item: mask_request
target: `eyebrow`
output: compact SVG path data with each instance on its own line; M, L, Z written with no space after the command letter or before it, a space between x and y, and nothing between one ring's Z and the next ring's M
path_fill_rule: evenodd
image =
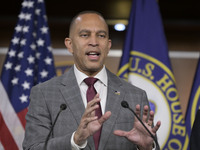
M84 32L88 32L86 33L90 32L90 30L84 29L80 31L79 30L79 34L83 33Z
M85 29L82 30L78 33L80 34L86 32L86 33L90 33L92 31ZM108 33L107 32L103 30L99 30L99 31L96 32L99 33L105 33L103 34L108 35Z
M107 35L107 32L103 30L99 30L101 31L98 31L98 33L105 33L103 34Z

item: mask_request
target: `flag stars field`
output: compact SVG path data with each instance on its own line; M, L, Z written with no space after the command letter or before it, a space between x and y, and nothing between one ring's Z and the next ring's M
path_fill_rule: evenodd
M22 3L22 7L32 8L34 3L35 2L29 1L25 1Z
M44 70L40 73L41 77L42 78L46 78L48 74L49 73L45 70Z
M44 42L46 42L40 38L37 40L37 45L40 46L44 46Z
M48 28L44 26L40 29L42 33L43 34L47 34L48 32Z
M9 62L8 61L5 65L6 70L7 70L11 69L13 64Z
M22 46L25 46L26 44L26 39L22 39L20 42L21 47Z
M38 0L38 3L44 3L44 0Z
M15 37L12 39L13 46L14 45L19 44L19 38Z
M32 43L30 46L30 47L32 50L36 50L36 44Z
M16 72L20 71L21 69L21 65L16 65L14 69Z
M23 95L18 98L21 100L21 103L28 102L28 96L23 94L21 94Z
M46 48L50 51L48 52L52 52L53 48L50 46L49 46Z
M22 30L24 33L28 33L29 31L29 27L28 26L24 26Z
M35 14L39 16L41 11L40 9L36 9L35 12Z
M33 70L29 68L28 67L25 71L26 76L33 76Z
M30 55L27 59L29 63L30 64L36 63L35 62L35 58L34 57Z
M8 51L9 58L10 57L15 57L16 53L16 50L15 52L12 48L9 53Z
M23 84L22 85L22 86L24 90L29 89L30 89L30 83L26 81L25 80Z
M44 60L46 64L47 65L51 65L52 61L52 59L48 57L44 59Z
M31 14L27 13L20 13L20 15L18 17L22 20L28 21L31 20Z
M16 25L14 29L14 33L10 43L10 46L2 69L0 87L1 89L5 89L4 96L1 100L0 111L0 127L4 126L8 129L2 132L4 133L0 135L0 139L4 139L4 141L0 141L0 149L6 149L19 150L23 149L22 146L22 142L24 138L25 117L29 103L29 96L31 88L37 84L45 81L55 76L55 71L53 57L51 49L51 42L49 33L49 29L46 17L45 6L43 0L23 0L21 7L21 11L18 16L18 20ZM10 122L9 124L7 123L10 118L14 118ZM3 103L6 107L6 109L1 107ZM20 131L18 133L12 132L16 130Z
M18 78L14 77L11 82L13 85L17 85L18 83L19 78L18 80Z
M35 39L37 36L36 32L33 32L32 35Z
M22 31L22 26L18 25L15 27L15 29L17 33Z
M18 55L17 55L19 59L22 58L23 58L24 53L23 52L19 52Z

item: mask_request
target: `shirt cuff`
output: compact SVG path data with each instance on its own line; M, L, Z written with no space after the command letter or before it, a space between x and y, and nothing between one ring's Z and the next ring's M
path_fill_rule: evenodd
M154 140L153 142L153 149L151 150L156 150L156 144Z
M74 131L71 137L71 144L72 150L79 150L85 148L87 145L87 139L86 142L81 145L80 146L75 143L74 140L74 136L75 132Z

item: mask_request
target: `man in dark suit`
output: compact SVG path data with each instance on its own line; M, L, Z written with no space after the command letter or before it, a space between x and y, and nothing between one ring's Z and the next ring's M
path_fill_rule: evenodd
M104 19L99 13L87 11L88 12L83 12L74 17L70 26L69 38L65 38L65 44L68 49L73 55L75 64L69 71L60 77L56 77L44 83L38 85L32 88L30 98L30 104L26 118L27 122L25 132L25 138L23 144L24 149L43 149L45 141L55 119L60 106L63 103L67 105L67 109L61 113L53 129L52 135L47 144L47 149L52 150L77 150L81 149L88 150L118 150L153 149L153 140L149 134L129 110L121 107L121 102L124 100L128 102L131 108L136 108L136 114L141 117L144 123L153 135L155 135L160 126L160 121L153 127L154 112L149 110L148 102L145 91L138 88L121 79L109 71L105 66L105 60L112 44L109 35L108 27ZM97 78L94 84L97 94L93 97L91 101L87 102L87 92L88 86L86 80L87 77ZM97 145L93 137L100 130L100 138ZM102 116L98 118L95 113L97 110L101 110Z

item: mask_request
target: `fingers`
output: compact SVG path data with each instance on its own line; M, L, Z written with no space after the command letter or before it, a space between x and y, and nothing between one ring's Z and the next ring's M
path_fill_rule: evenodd
M114 134L118 136L125 137L127 136L128 132L120 130L116 130L115 129Z
M85 110L85 113L82 115L86 117L91 116L95 116L95 108L96 110L99 106L100 105L96 104L100 102L99 94L96 94L94 98L94 99L89 102L88 103Z
M147 122L148 125L151 126L153 125L154 116L154 112L152 111L150 111L149 114L149 118Z
M161 125L161 121L158 121L154 127L152 129L153 133L156 133L160 127Z
M153 124L154 118L154 112L152 111L149 112L149 117L148 115L149 107L146 105L145 104L143 111L143 120L142 118L143 122L145 122L150 126L154 125ZM159 128L160 128L161 124L161 123L159 120L153 128L152 127L152 132L155 133L156 133ZM136 110L140 111L138 110L141 110L139 108L141 107L136 106Z
M154 125L153 124L154 116L154 112L152 111L149 112L149 106L145 105L143 109L143 112L142 121L145 122L150 126ZM140 118L140 109L141 111L140 105L136 105L136 113Z
M148 115L149 107L146 105L145 104L143 111L143 119L142 119L144 123L145 121L148 125L152 127L152 130L153 134L154 132L155 134L160 127L161 126L161 122L159 120L153 128L152 125L153 125L154 117L154 112L152 111L149 112L149 117ZM140 110L138 106L135 107L139 109L137 110Z
M138 117L140 117L140 105L138 105L140 104L136 105L136 111L135 112Z
M88 103L85 110L84 114L83 114L81 122L82 122L83 128L86 128L88 124L89 123L99 118L97 117L99 116L95 116L95 108L96 110L99 106L100 105L96 104L100 102L99 94L96 94L94 98L94 99L89 102Z
M143 111L143 117L142 118L143 122L146 122L148 117L148 111L149 109L147 105L145 105Z
M98 119L98 117L96 116L92 116L94 117L88 117L83 119L82 123L82 127L85 129L89 123Z
M143 109L143 113L142 120L143 122L147 122L148 116L149 108L146 104ZM140 105L138 105L140 104L136 105L136 111L135 111L138 117L140 117L141 109ZM152 117L151 120L153 119Z
M109 119L111 115L111 112L109 111L107 112L103 115L102 116L99 120L99 123L102 125L105 121Z

